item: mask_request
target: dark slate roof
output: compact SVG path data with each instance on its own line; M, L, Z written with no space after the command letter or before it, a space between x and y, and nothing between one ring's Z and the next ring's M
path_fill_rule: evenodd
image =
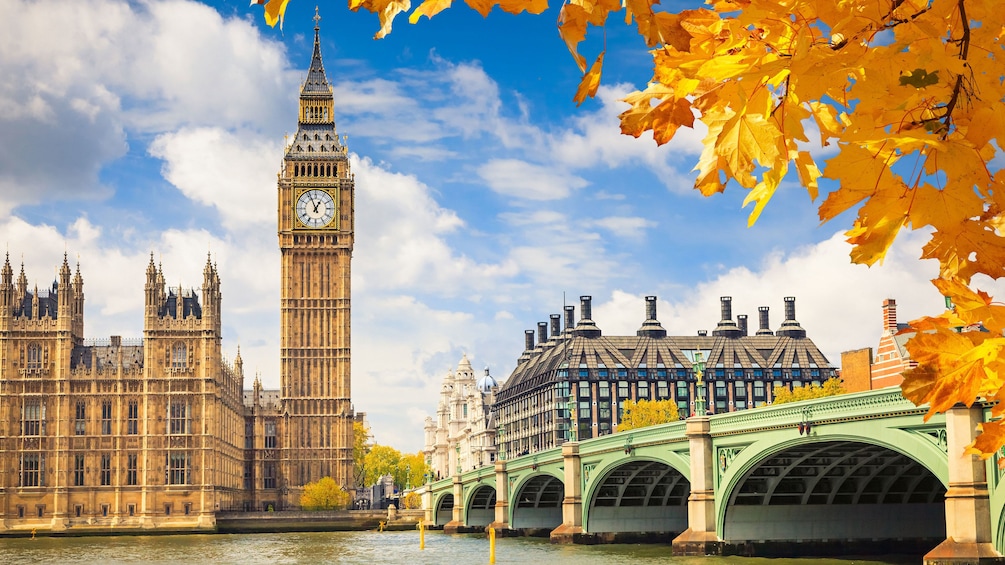
M184 294L180 297L183 302L183 307L182 316L187 317L192 315L201 320L201 307L198 301L197 295L193 290ZM179 297L174 290L169 290L168 297L158 313L160 317L169 316L173 318L177 318L177 301Z
M143 345L78 345L73 348L71 355L71 369L82 367L97 370L112 370L116 368L119 352L122 356L123 370L143 369L144 351Z
M54 281L52 287L48 292L42 291L38 291L38 312L33 311L34 293L30 292L26 292L19 307L15 308L14 313L14 317L27 317L33 319L38 319L44 317L50 317L57 320L58 308L58 283Z
M327 80L322 61L319 39L319 28L315 25L315 32L314 45L311 65L308 72L307 78L302 86L301 95L324 94L331 95L331 87Z
M286 158L298 158L314 160L323 159L334 159L338 160L347 159L348 155L338 138L334 123L301 123L295 136L290 142Z
M694 351L702 351L706 364L706 371L718 368L730 369L812 368L831 369L830 363L809 338L770 335L730 337L705 335L653 337L643 336L626 336L570 337L566 334L537 345L533 351L525 353L499 393L499 399L505 399L518 391L536 387L554 379L557 369L566 367L570 369L570 378L574 376L574 371L581 368L591 369L604 368L611 370L611 379L617 379L615 369L692 368Z

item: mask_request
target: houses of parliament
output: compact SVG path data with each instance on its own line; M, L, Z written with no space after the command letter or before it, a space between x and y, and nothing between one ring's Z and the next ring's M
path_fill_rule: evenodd
M213 529L218 511L296 508L303 485L331 475L341 486L352 487L352 409L350 394L350 264L354 234L354 184L346 148L335 132L333 92L323 67L316 23L312 63L300 91L298 130L287 146L278 178L278 241L281 254L281 297L280 390L264 390L258 379L246 391L240 351L231 364L222 355L221 319L223 315L221 279L211 257L207 259L199 289L167 286L163 268L149 259L144 288L121 290L144 293L143 336L130 338L84 339L84 276L78 264L73 271L65 255L51 288L29 288L23 265L16 277L8 256L0 272L0 533L32 530L73 531Z

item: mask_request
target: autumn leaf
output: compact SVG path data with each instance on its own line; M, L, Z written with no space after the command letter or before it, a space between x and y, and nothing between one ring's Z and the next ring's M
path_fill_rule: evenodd
M998 420L996 421L977 424L981 433L974 442L967 446L965 453L979 456L983 459L987 459L998 451L1000 446L1005 444L1005 422ZM1002 462L1005 461L1005 457L998 462L1000 467L1005 466Z
M578 107L587 97L591 98L595 96L601 80L601 71L603 63L604 53L602 51L587 73L582 78L574 99Z
M420 18L424 15L431 19L433 16L450 7L452 3L452 0L426 0L415 9L409 17L409 22L413 24L417 23Z
M267 24L271 27L275 27L276 23L280 23L280 29L282 29L282 24L287 6L289 0L251 0L251 6L256 4L265 6L264 13L264 17Z
M539 14L546 10L548 6L547 0L465 0L468 6L480 13L483 17L487 17L492 8L498 5L502 11L513 14L517 14L526 11L532 14Z
M349 8L353 11L357 11L362 8L377 14L381 27L375 35L374 39L381 39L391 32L392 24L395 17L400 13L409 9L411 5L409 0L349 0Z
M909 74L901 75L899 79L901 86L912 86L916 88L922 88L939 83L938 71L930 73L924 69L917 68Z

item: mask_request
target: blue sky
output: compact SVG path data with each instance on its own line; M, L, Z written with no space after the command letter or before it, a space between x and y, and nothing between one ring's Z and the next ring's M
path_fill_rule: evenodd
M659 295L659 317L668 331L685 334L716 326L720 296L733 296L733 314L746 314L755 325L758 306L771 306L773 327L781 323L783 296L797 296L797 318L836 367L841 351L876 345L883 298L897 298L902 320L938 311L941 301L929 283L937 267L917 260L924 238L910 232L899 240L882 267L852 266L842 235L850 217L820 227L808 195L789 179L752 229L747 229L742 189L705 199L691 189L703 131L684 130L666 147L620 135L616 116L628 106L618 100L651 77L650 59L635 32L615 17L607 31L605 78L598 97L577 108L572 99L580 74L555 29L557 7L540 16L493 14L486 20L462 4L414 26L401 16L389 37L375 42L377 18L327 1L320 6L322 47L328 78L334 83L337 129L347 137L356 179L356 245L353 262L353 398L356 409L367 412L377 441L411 452L422 447L422 418L435 412L440 381L464 354L503 381L523 349L523 333L584 294L593 295L593 318L607 334L633 334L644 318L644 295ZM85 283L86 337L141 336L143 271L151 251L161 261L169 284L198 288L207 251L218 264L224 296L224 349L231 358L240 344L248 387L257 371L267 387L278 387L279 261L276 234L276 178L285 134L296 131L296 96L310 59L314 3L292 0L283 31L264 26L260 8L242 1L0 0L11 24L0 39L0 231L14 264L23 260L29 281L47 286L65 251L79 259ZM581 50L590 61L603 46L604 37L595 30ZM666 2L668 9L695 6L696 2Z

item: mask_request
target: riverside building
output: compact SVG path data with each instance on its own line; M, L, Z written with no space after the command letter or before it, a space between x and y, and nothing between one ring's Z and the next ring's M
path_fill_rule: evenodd
M221 348L221 285L215 266L207 259L201 291L166 287L163 271L150 260L146 273L143 339L84 340L84 280L78 267L73 276L65 256L57 279L48 290L29 289L23 267L15 282L8 257L0 272L0 531L41 528L59 531L71 528L212 528L216 510L242 499L244 409L242 402L243 371L238 353L233 366L223 359Z
M615 432L627 400L674 400L682 417L692 413L696 396L695 361L704 362L705 396L709 413L743 410L772 402L772 387L781 386L792 388L821 383L837 373L796 320L794 297L784 298L784 320L778 330L770 330L769 307L759 307L759 328L748 334L747 315L732 316L731 297L721 297L721 319L711 334L701 329L693 336L669 336L658 320L655 295L645 297L645 319L635 336L606 336L592 319L591 296L580 297L580 320L575 322L575 306L565 306L563 330L561 315L552 314L549 322L539 322L537 331L525 331L525 348L514 371L497 394L492 410L497 429L498 457L504 459L551 448L572 440L581 440Z
M443 380L435 420L431 417L426 417L424 429L425 435L424 455L435 479L449 476L493 463L496 458L496 430L491 409L498 386L486 367L483 377L476 379L470 362L464 354L455 371L449 371Z

